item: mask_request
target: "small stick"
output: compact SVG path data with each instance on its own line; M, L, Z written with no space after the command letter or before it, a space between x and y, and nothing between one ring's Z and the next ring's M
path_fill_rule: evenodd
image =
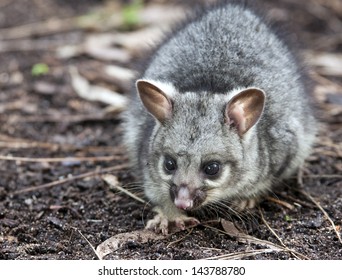
M325 179L323 178L332 179L341 179L342 177L342 175L334 174L320 174L322 175L316 174L318 175L305 175L301 176L301 180L303 178L312 178ZM290 177L290 179L295 179L297 178L298 180L298 176L296 177Z
M339 232L337 231L335 223L333 221L328 214L323 208L310 194L303 190L303 183L302 176L301 172L298 173L298 177L297 179L298 183L302 188L301 190L297 190L312 201L324 215L330 223L332 225L333 229L335 232L340 243L342 244L342 239Z
M53 115L50 114L46 115L35 115L23 117L20 114L16 115L12 114L11 116L0 116L0 121L11 123L39 123L43 122L60 123L77 123L85 121L95 121L112 120L115 116L112 115L115 113L119 113L123 110L113 110L111 115L107 115L103 112L96 113L92 114L66 115L55 114Z
M33 162L66 162L64 161L70 162L91 161L95 162L96 161L108 161L122 159L122 157L116 155L112 156L108 156L90 157L75 157L55 158L34 158L18 157L10 156L0 155L0 160L11 161Z
M295 198L289 195L282 194L282 196L293 201L293 202L311 209L315 207L313 204L311 204L308 202Z
M84 238L91 248L96 255L99 260L102 260L102 257L99 255L94 247L90 242L82 233L79 229L73 227L74 229L75 230Z
M222 255L206 258L203 260L236 260L241 259L245 257L248 257L260 254L267 253L279 252L279 250L269 249L271 248L267 248L263 249L259 249L250 251L240 252L236 252Z
M16 191L12 193L14 195L29 192L35 191L43 189L52 187L68 182L89 177L92 177L101 174L113 171L120 170L127 168L128 168L128 164L122 164L120 165L114 166L100 170L93 171L85 173L68 178L67 178L60 180L37 186L28 187L24 189Z
M169 243L166 247L168 248L173 245L182 241L183 240L192 233L194 228L192 227L193 228L188 228L188 230L187 234L178 239L174 241Z
M120 186L119 185L117 178L117 177L110 174L108 174L103 176L102 175L102 179L108 183L111 187L116 189L122 192L136 200L144 204L146 204L146 201L145 201L139 197L122 187Z
M335 232L340 243L342 244L342 241L340 233L337 231L336 226L334 222L330 217L328 214L318 202L308 193L303 190L299 190L300 194L301 193L310 199L324 215L330 223L332 225L333 229Z
M240 241L244 242L244 240L251 243L258 245L266 246L271 249L275 251L282 251L286 250L286 248L279 245L266 240L262 240L252 236L246 234L242 234L241 237L237 236L234 236L234 237L238 238ZM213 230L217 232L222 233L229 236L233 236L227 232L214 227L209 226L204 224L205 227Z
M272 197L270 195L269 197L268 195L267 200L274 202L287 208L291 210L295 209L294 208L294 206L289 203L286 202Z
M0 34L1 32L0 39L3 40L12 40L17 39L28 38L34 36L43 36L55 34L64 32L68 32L79 28L77 25L77 17L73 18L55 19L50 19L43 21L28 24L24 25L6 28L0 29Z
M263 222L266 226L271 232L278 240L280 243L286 250L287 251L292 254L295 258L300 259L298 256L299 256L305 259L310 259L304 255L300 253L296 252L293 250L289 248L284 244L282 240L277 234L271 227L265 219L261 210L259 206L258 208L259 212L262 220Z
M87 146L81 147L69 144L52 143L46 142L39 142L37 141L11 137L0 133L0 148L8 148L21 149L34 148L58 150L59 149L63 151L67 151L74 150L85 152L96 152L100 151L107 152L113 155L114 154L118 155L119 154L123 154L124 150L123 146L107 147L91 146Z
M324 174L322 175L312 175L304 176L304 178L323 178L338 179L342 179L342 175L332 174Z

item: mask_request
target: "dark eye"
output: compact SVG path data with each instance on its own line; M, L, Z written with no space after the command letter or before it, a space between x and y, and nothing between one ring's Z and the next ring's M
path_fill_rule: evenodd
M166 171L166 172L171 173L177 169L177 165L175 160L171 157L170 156L166 156L164 160L164 167Z
M212 176L217 175L220 170L220 164L217 162L211 162L207 164L206 164L203 169L205 174L209 176Z

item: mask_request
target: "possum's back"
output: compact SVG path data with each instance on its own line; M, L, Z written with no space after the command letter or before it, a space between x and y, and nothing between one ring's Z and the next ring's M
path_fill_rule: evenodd
M180 92L199 92L208 91L214 94L219 93L224 93L241 88L256 87L263 89L266 93L267 100L265 110L265 116L261 121L261 126L267 127L271 122L273 126L280 126L286 123L302 121L307 123L306 129L308 134L312 134L314 130L313 125L313 120L308 102L309 97L303 82L302 71L295 58L284 41L270 28L262 17L250 9L241 4L227 4L214 8L209 12L196 17L188 24L160 46L143 76L148 79L157 80L170 83Z

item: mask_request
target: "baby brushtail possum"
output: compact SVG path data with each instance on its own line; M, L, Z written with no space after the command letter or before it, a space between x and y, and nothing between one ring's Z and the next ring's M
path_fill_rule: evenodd
M211 8L189 20L176 31L157 48L144 71L136 82L136 89L125 117L125 140L136 175L142 179L144 191L150 203L156 206L157 215L147 223L146 227L167 233L171 225L181 228L198 223L197 219L187 215L205 207L233 207L241 209L254 206L255 202L271 188L272 184L293 174L308 155L314 140L316 123L312 114L308 95L298 63L285 44L254 10L247 5L234 2L227 2Z

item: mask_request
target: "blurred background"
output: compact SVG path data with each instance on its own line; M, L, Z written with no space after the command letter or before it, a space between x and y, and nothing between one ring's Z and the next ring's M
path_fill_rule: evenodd
M112 174L116 180L114 185L125 186L140 195L139 188L132 186L134 178L129 171L126 153L121 141L120 114L128 105L127 97L138 69L139 61L148 55L148 50L160 40L164 31L200 4L215 1L109 0L0 0L0 259L91 259L96 257L88 242L95 247L112 236L144 228L144 221L151 216L150 208L121 193L103 178L102 174ZM286 183L276 194L277 201L262 203L262 210L268 222L280 235L287 246L304 254L309 259L342 259L341 245L336 233L341 232L342 210L342 163L342 0L262 0L268 18L284 27L285 32L298 46L298 52L307 65L312 82L319 120L320 134L312 156L307 162L301 173L299 183L295 180ZM180 238L181 234L150 243L126 243L108 258L190 259L210 257L250 249L246 244L236 242L233 238L205 227L198 227L188 237L172 246L167 245ZM279 243L256 213L251 213L253 219L246 219L244 226L249 235ZM336 224L332 226L310 198L291 188L299 184L319 202ZM241 258L284 259L293 258L292 254L285 252L257 253ZM266 246L252 245L252 251ZM285 201L288 206L280 206L279 201Z

